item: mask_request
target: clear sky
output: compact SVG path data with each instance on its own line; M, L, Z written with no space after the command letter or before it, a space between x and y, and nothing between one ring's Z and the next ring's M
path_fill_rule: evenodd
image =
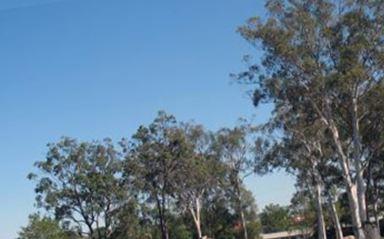
M13 239L22 224L26 223L28 214L34 211L33 183L27 181L26 176L33 168L33 162L44 158L47 143L57 140L64 135L86 140L110 137L116 140L131 135L140 124L148 124L161 109L173 114L180 120L194 120L214 130L222 126L233 126L239 117L254 117L256 122L261 122L268 117L268 109L254 109L241 86L230 82L229 74L243 69L242 55L255 52L236 32L236 28L253 15L263 15L263 0L197 0L191 1L169 0L0 0L0 160L0 239ZM247 179L247 185L253 191L260 208L269 202L288 204L293 190L293 180L281 173L270 176Z

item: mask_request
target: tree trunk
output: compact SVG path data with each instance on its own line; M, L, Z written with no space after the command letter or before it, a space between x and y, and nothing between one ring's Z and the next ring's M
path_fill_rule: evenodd
M357 192L358 200L360 215L360 219L363 224L365 224L367 220L366 197L366 186L364 178L364 174L362 166L363 158L361 138L360 131L358 115L358 106L357 97L352 98L352 127L353 153L353 161L356 172L356 178Z
M350 161L347 157L342 147L342 144L339 137L339 133L333 121L330 121L328 126L331 131L334 143L338 154L340 158L340 165L342 169L343 173L343 177L345 182L348 196L351 215L352 220L356 238L359 239L366 239L365 234L362 225L358 194L357 191L357 185L353 182L350 169Z
M90 238L93 239L95 238L94 231L92 225L93 224L89 222L88 219L85 219L85 223L87 226L89 231L88 233Z
M193 218L195 226L198 239L201 239L202 238L201 221L201 216L200 210L201 212L201 207L200 198L196 198L195 201L195 209L192 207L189 209Z
M241 193L240 188L240 184L239 180L240 180L237 176L236 183L235 187L237 195L239 212L242 225L242 227L243 235L244 239L248 239L248 235L246 221L243 209Z
M325 239L327 238L326 231L325 223L324 219L324 215L322 205L322 193L321 184L318 182L315 183L316 199L316 203L317 219L318 237L318 239Z
M200 222L196 222L195 220L195 224L198 238L199 239L203 238L202 237L201 225Z
M243 210L241 208L240 212L242 223L242 227L244 235L244 239L248 239L248 234L246 224L246 222Z
M359 206L357 193L357 189L356 185L351 183L351 184L347 186L347 192L349 200L349 204L354 228L356 238L359 239L364 239L366 238L365 234L361 220L359 209Z
M161 202L161 201L157 196L156 199L159 216L160 226L161 235L162 239L169 239L169 235L168 230L166 223L164 211L164 202ZM162 200L164 201L164 199Z
M334 224L334 228L336 236L336 239L343 239L343 235L342 228L340 222L339 217L337 212L335 203L331 197L329 197L329 204L330 212L332 219L332 220Z
M164 217L164 215L161 215L160 218L160 225L161 229L162 239L169 239L168 227L167 227Z

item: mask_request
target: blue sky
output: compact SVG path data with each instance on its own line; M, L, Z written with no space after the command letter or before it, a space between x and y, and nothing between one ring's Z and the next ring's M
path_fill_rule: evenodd
M0 147L1 151L0 184L0 239L13 239L21 226L26 223L28 214L34 211L33 183L26 181L26 175L33 170L33 162L44 158L47 143L57 140L64 135L86 140L110 137L116 140L131 135L140 124L148 124L161 109L173 114L180 120L194 120L214 130L222 126L233 126L239 117L252 117L258 123L268 118L268 109L254 109L241 86L231 83L229 74L243 69L242 55L255 52L236 32L236 28L253 15L263 15L263 1L251 0L197 0L191 1L163 0L0 0ZM270 202L287 204L294 189L292 179L279 173L274 175L247 179L247 185L254 193L260 207Z

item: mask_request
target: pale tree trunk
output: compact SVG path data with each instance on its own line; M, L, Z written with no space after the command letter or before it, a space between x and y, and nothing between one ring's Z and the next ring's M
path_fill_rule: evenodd
M240 188L240 179L237 178L235 187L237 195L239 212L242 225L243 235L244 239L248 239L248 235L246 221L243 208L242 202L242 198Z
M195 200L195 206L190 207L189 210L193 218L195 226L198 239L201 239L202 238L201 221L201 206L200 199L198 196Z
M325 239L327 238L326 231L325 223L324 219L324 215L322 205L322 192L321 185L318 181L317 183L316 181L315 186L316 203L317 219L318 238L319 239Z
M366 187L362 165L363 157L361 137L360 132L358 112L358 106L357 97L352 98L352 130L353 150L354 148L353 155L354 153L353 162L355 167L356 173L357 194L358 198L359 208L360 214L360 218L363 224L365 224L367 220L366 197Z
M352 115L353 136L354 154L354 164L356 171L356 175L357 191L361 222L362 220L364 230L367 238L372 239L380 239L380 227L376 223L372 222L368 217L366 195L367 186L364 177L364 170L363 166L364 158L364 153L362 147L362 142L360 133L358 111L358 107L357 96L352 101L352 108L353 106Z
M336 207L334 200L333 200L330 196L328 200L330 211L330 215L331 213L332 220L334 224L334 228L336 236L336 239L343 239L343 234L342 229L339 218Z
M240 213L242 222L243 234L244 232L243 236L244 234L244 239L248 239L248 235L246 226L246 222L243 210L241 209Z
M353 223L354 227L355 235L358 239L364 239L366 238L365 234L361 220L359 209L357 192L357 188L356 185L351 183L351 184L347 186L347 192L349 200L349 204Z
M345 181L349 202L349 205L353 224L356 238L359 239L365 239L365 232L364 232L361 218L362 218L360 210L359 199L357 191L357 185L353 182L351 174L350 165L350 161L344 152L341 141L339 137L339 133L333 121L328 121L328 125L330 129L332 134L333 140L335 144L337 152L340 158L340 165L342 169L344 181Z
M331 132L332 137L336 151L339 157L340 166L342 170L343 176L347 191L350 210L352 220L356 238L359 239L366 239L365 233L363 229L361 210L359 209L364 207L358 202L365 201L365 197L363 197L362 193L362 185L360 180L359 184L359 194L357 190L358 185L354 181L352 177L350 166L351 162L350 159L344 151L340 137L338 129L332 117L332 111L330 105L330 99L325 97L325 112L320 110L316 103L312 102L315 109L319 114L320 118ZM356 123L357 121L357 107L352 110L356 111L355 118ZM355 179L358 181L363 177L358 177ZM355 150L355 152L355 157L357 154ZM360 173L362 173L360 169Z
M316 211L317 223L317 227L318 239L326 239L327 237L326 232L326 228L324 219L323 204L322 190L323 180L321 176L318 168L319 166L318 161L316 158L312 157L310 158L311 166L310 176L312 179L312 185L314 189L315 193ZM308 147L308 153L311 153L311 151Z
M354 164L356 169L357 195L358 193L360 215L367 238L372 239L380 239L380 229L378 224L372 221L368 218L366 196L366 190L367 186L364 177L364 171L363 167L364 157L362 150L362 145L359 127L358 112L358 105L357 100L355 97L352 102L353 102L353 142L355 151L354 152Z

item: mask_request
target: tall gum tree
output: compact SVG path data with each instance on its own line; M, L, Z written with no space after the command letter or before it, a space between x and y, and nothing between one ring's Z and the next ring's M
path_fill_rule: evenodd
M365 98L383 84L384 60L383 22L384 6L384 1L341 0L337 1L316 0L311 1L289 0L269 0L266 5L269 14L265 21L255 18L250 19L248 23L239 30L243 37L262 51L263 57L261 65L253 65L246 71L238 75L240 80L256 85L253 95L254 105L264 102L273 102L275 107L274 113L288 109L294 109L297 117L310 112L323 123L323 126L332 139L348 194L350 210L356 237L360 239L365 239L367 233L364 228L367 223L366 194L366 183L363 176L368 159L362 136L361 125L365 124L365 116L369 113Z

